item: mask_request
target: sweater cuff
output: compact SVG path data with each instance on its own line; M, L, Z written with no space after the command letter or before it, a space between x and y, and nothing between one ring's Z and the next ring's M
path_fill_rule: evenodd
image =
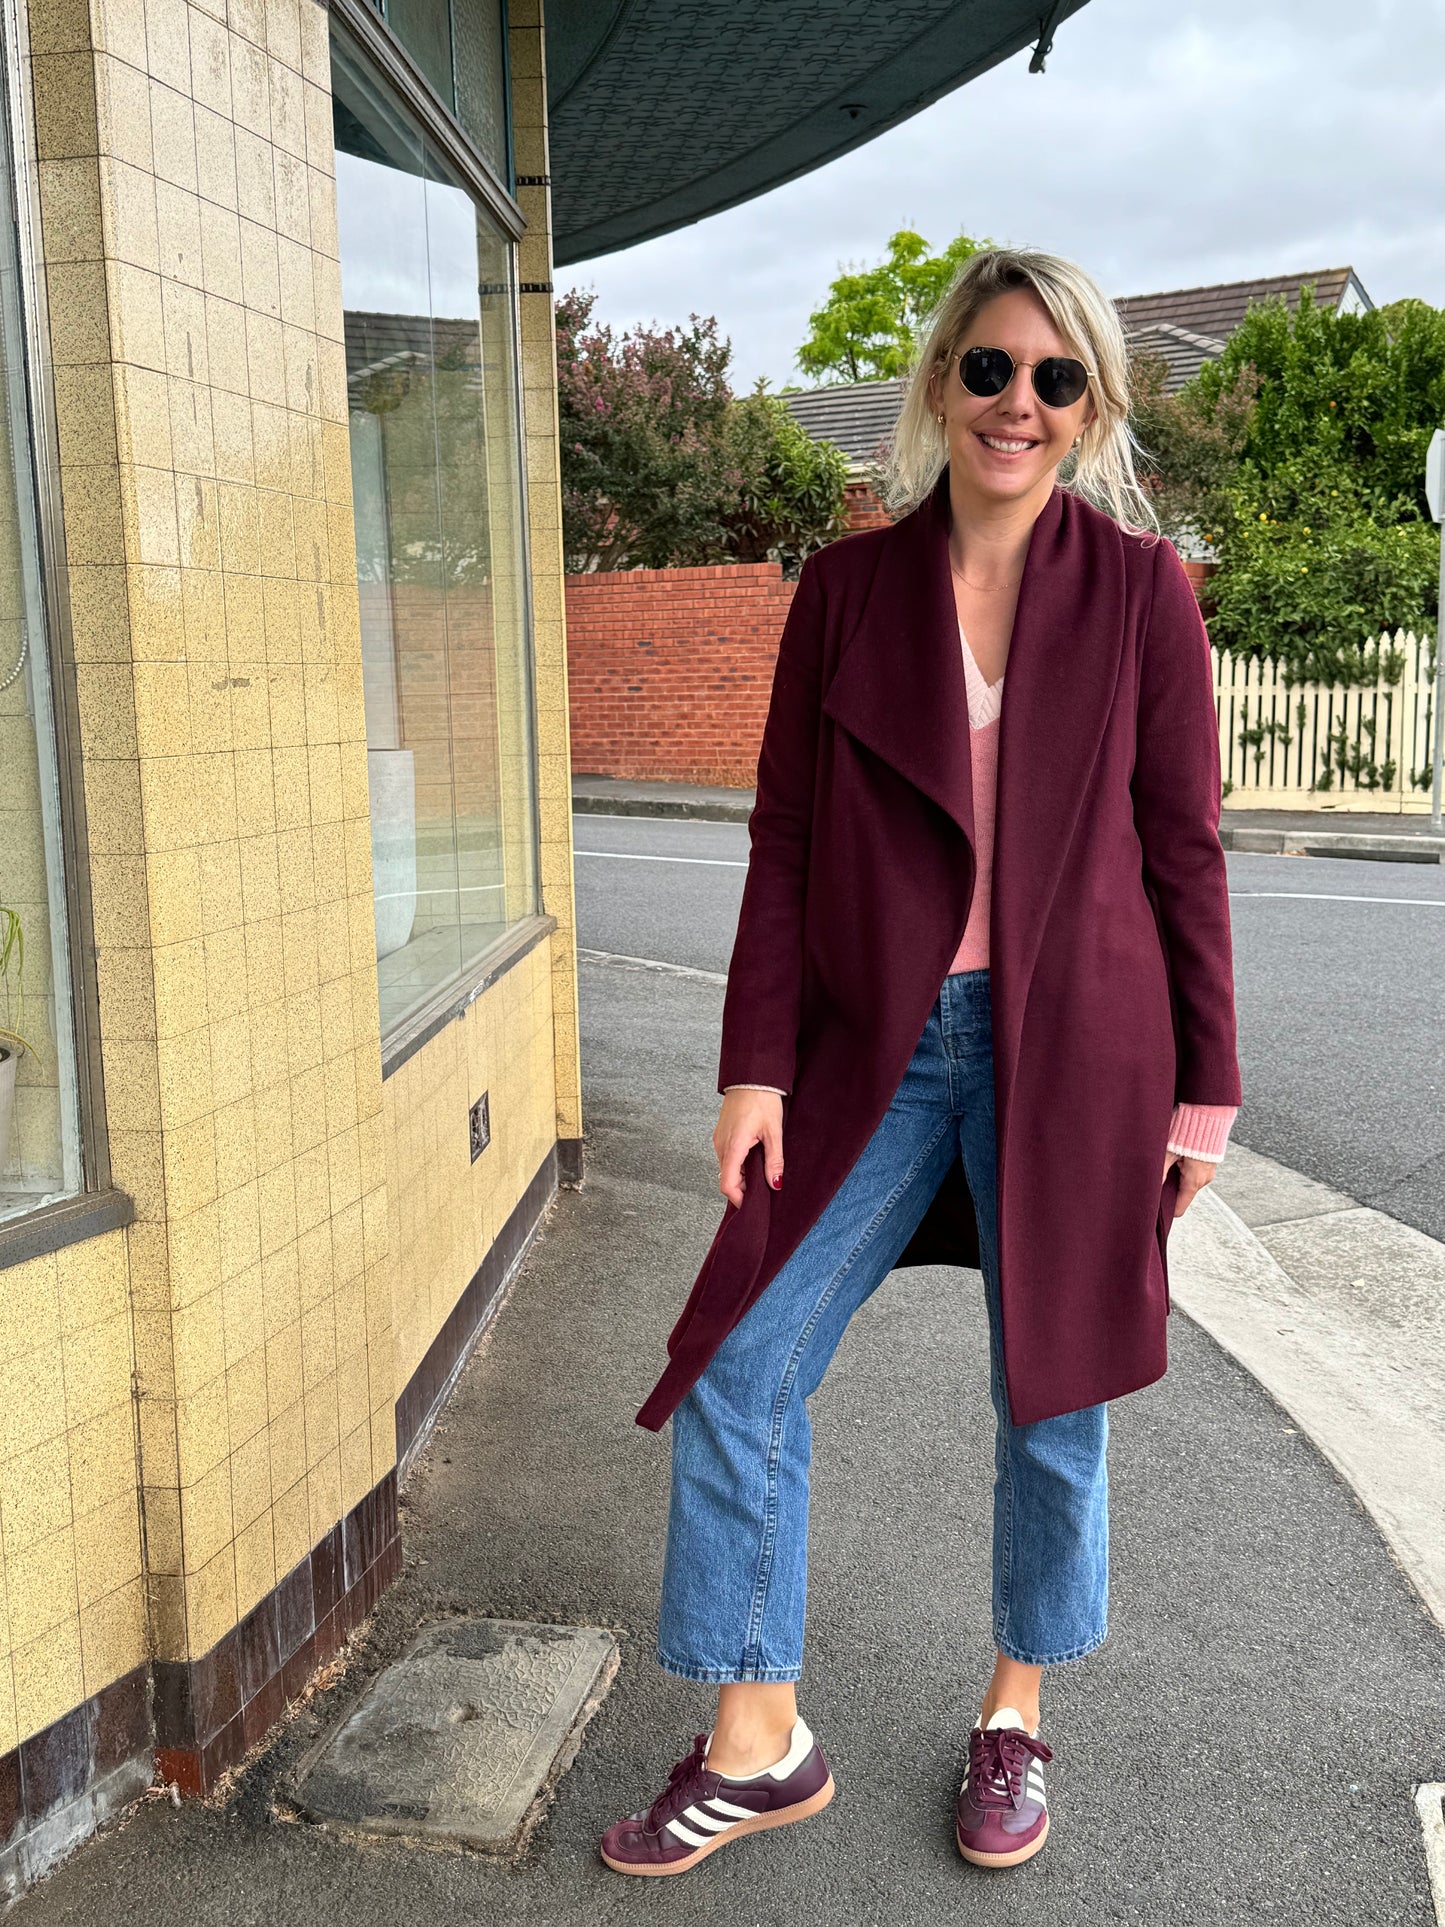
M1230 1130L1238 1112L1238 1107L1180 1103L1175 1105L1170 1121L1166 1148L1171 1153L1217 1163L1223 1158Z
M780 1088L763 1084L745 1083L734 1083L724 1087L724 1093L739 1089L749 1089L771 1091L781 1095L788 1095L786 1091Z

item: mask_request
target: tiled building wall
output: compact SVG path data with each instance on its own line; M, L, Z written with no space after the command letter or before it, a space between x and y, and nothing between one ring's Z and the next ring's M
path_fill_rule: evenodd
M332 166L326 10L314 0L93 0L39 0L31 7L36 135L97 950L103 1056L115 1183L135 1196L138 1217L127 1233L154 1653L163 1660L192 1661L208 1651L389 1472L393 1462L391 1329L367 790Z
M795 588L775 562L681 569L580 574L567 577L572 760L577 771L612 776L749 787L753 785L779 640Z
M567 661L567 619L564 594L545 68L542 0L510 0L507 10L516 197L528 224L520 245L521 366L528 492L538 743L543 907L559 921L552 946L557 1137L579 1147L582 1133L580 1053L578 1040Z
M552 988L549 945L539 944L385 1080L384 1092L394 1298L395 1382L399 1391L411 1381L470 1279L543 1163L554 1141ZM487 1091L492 1141L472 1163L467 1132L468 1107Z

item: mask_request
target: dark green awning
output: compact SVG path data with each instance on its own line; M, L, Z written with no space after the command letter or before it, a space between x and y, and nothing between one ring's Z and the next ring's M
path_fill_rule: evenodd
M1056 27L1087 0L885 0L567 0L548 0L545 7L555 261L566 266L689 224L801 175L865 142L1027 46L1049 41Z

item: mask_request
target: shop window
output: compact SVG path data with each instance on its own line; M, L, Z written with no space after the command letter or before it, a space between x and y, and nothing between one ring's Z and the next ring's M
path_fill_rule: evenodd
M511 185L507 136L504 23L502 0L373 0L390 28L503 183Z
M79 1193L84 1186L57 748L42 590L23 322L13 152L4 77L0 72L0 1221L11 1220Z
M512 927L538 910L537 811L517 365L514 244L339 31L332 46L336 171L374 865L377 952L383 1040L483 959Z

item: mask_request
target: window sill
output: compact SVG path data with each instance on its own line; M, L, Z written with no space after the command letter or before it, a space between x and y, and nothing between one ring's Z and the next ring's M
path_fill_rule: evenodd
M386 1037L382 1045L382 1078L387 1079L451 1022L461 1017L472 1002L558 928L557 917L547 914L525 918L473 963L467 972L449 984Z
M116 1189L81 1194L0 1223L0 1271L132 1223L135 1207L131 1196Z

